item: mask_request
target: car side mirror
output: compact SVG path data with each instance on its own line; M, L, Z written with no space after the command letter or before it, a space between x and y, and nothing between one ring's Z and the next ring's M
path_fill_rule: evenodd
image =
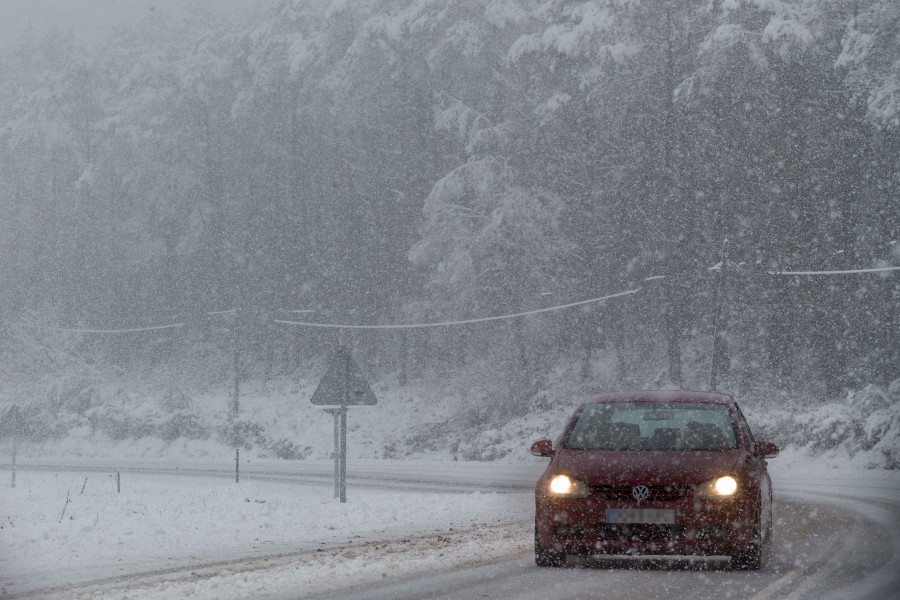
M530 449L530 453L535 456L542 457L551 457L553 453L552 441L548 439L543 439L533 443Z
M756 455L766 458L772 458L778 455L780 450L779 450L778 446L772 443L763 441L756 441L754 447Z

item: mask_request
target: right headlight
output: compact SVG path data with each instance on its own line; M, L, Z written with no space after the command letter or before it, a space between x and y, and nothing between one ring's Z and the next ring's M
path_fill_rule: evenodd
M563 474L555 475L550 481L548 488L551 496L574 498L584 498L590 495L589 487L581 481Z
M702 499L720 499L734 496L738 489L738 482L733 476L722 476L704 482L697 487L695 493L695 498Z

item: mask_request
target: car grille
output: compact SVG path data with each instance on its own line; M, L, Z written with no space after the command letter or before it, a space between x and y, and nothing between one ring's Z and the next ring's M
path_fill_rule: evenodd
M644 501L675 501L692 496L692 489L690 486L668 485L670 486L647 486L651 495ZM630 501L634 501L633 491L634 485L595 485L590 488L592 495L600 499L609 500Z
M675 542L687 540L704 541L727 541L730 535L730 528L726 526L700 526L692 528L685 525L657 524L597 524L595 531L598 542Z
M685 525L639 524L601 524L596 526L597 541L640 542L661 542L678 541L684 539L686 529Z
M585 526L582 524L562 524L554 526L554 536L558 539L574 539L576 540L585 538Z

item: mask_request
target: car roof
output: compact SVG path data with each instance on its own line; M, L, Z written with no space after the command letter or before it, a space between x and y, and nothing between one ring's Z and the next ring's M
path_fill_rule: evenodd
M720 393L678 390L641 390L637 391L625 391L605 393L594 396L586 400L584 404L607 402L639 401L644 402L693 402L727 404L734 404L734 399L729 395Z

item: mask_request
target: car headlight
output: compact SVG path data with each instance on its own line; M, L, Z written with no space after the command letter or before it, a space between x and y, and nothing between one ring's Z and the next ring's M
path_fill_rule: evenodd
M549 487L550 495L559 497L578 498L584 498L590 495L588 487L581 481L570 477L566 475L561 474L555 476L550 480Z
M716 499L734 496L738 489L738 484L736 479L731 476L723 476L706 481L698 486L695 493L695 497L699 499Z

